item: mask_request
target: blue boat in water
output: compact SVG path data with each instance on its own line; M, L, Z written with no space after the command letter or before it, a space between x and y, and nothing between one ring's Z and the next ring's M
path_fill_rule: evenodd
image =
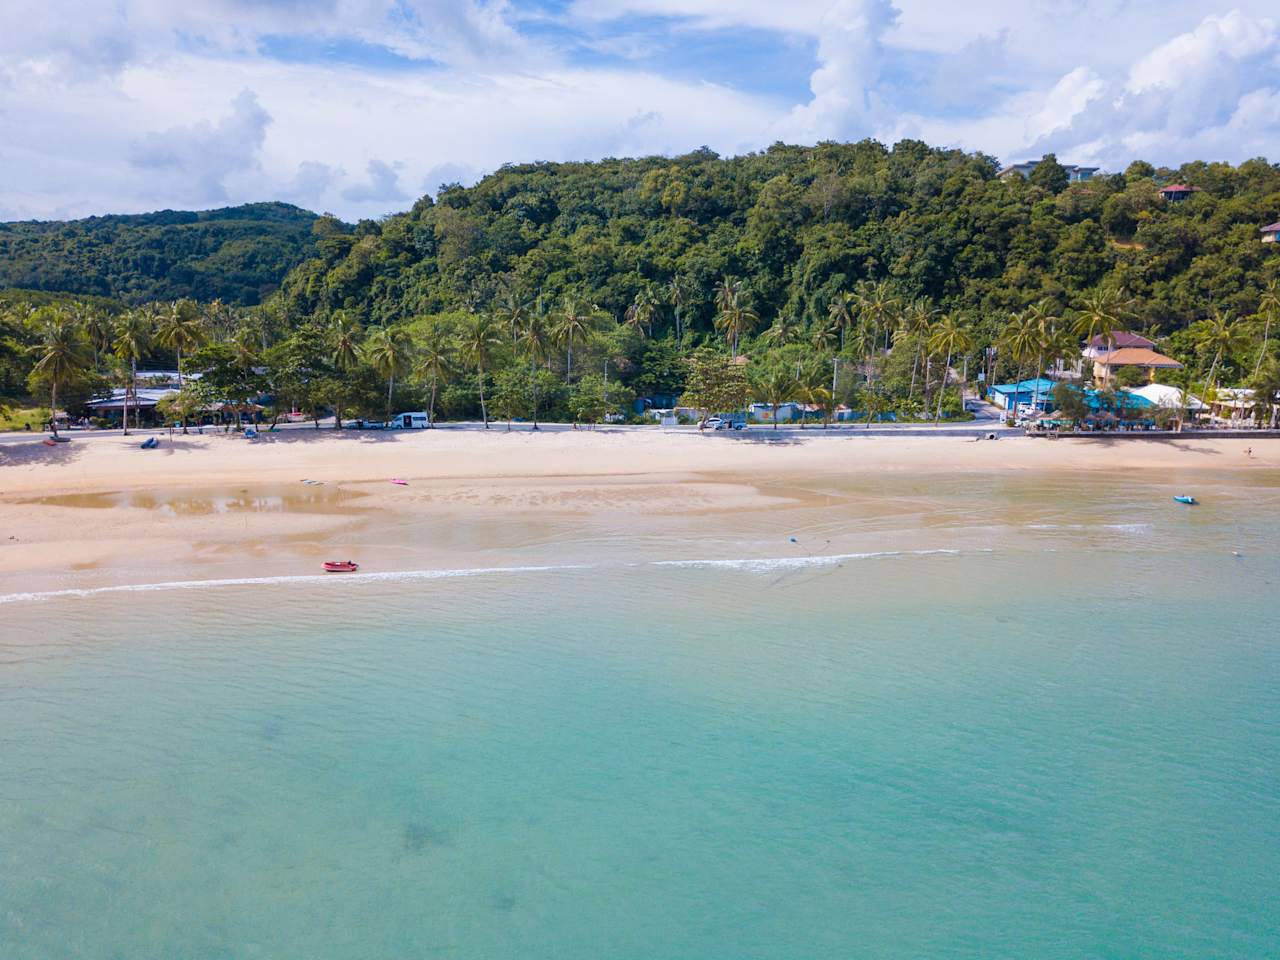
M1194 496L1188 495L1174 495L1173 500L1180 503L1188 505L1198 505L1198 501Z

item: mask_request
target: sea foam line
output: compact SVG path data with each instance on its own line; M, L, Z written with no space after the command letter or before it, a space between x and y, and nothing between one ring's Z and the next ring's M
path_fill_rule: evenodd
M493 575L621 568L659 567L740 569L751 572L840 564L847 561L905 556L958 555L962 551L954 549L928 549L909 551L881 551L857 553L768 558L696 559L653 561L634 563L563 564L370 572L335 575L317 574L174 581L0 594L0 604L62 598L84 598L108 594L177 591L243 586L260 586L294 584L394 583Z

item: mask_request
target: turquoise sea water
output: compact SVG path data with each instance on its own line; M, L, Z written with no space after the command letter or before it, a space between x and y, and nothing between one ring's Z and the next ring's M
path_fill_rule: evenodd
M0 958L571 958L1254 958L1280 955L1280 617L1280 506L1262 486L1192 512L1152 501L1134 522L1085 510L1086 523L1040 516L917 552L836 558L778 547L771 562L753 530L751 562L633 563L623 549L562 569L497 571L470 576L294 581L23 599L0 604ZM1029 492L1012 485L998 495L1015 507Z

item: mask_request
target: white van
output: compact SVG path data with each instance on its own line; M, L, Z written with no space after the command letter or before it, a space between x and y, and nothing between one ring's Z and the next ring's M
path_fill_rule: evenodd
M406 412L396 414L388 425L393 429L426 429L430 423L426 412Z

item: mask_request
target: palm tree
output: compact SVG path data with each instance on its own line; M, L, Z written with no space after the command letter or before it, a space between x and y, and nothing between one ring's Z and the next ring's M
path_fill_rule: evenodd
M798 383L788 364L780 362L771 362L759 366L754 370L751 379L752 394L761 402L771 406L774 430L778 425L778 412L781 406L793 400L798 392Z
M624 316L624 322L642 335L652 335L652 326L660 305L660 301L658 293L651 282L646 282L637 293L633 301L626 309Z
M856 296L859 311L870 321L877 332L883 331L886 335L886 349L888 345L888 335L892 326L891 319L899 310L899 299L894 295L892 285L887 281L869 283L864 281L858 285Z
M1215 308L1212 317L1202 321L1196 334L1197 345L1205 352L1213 351L1213 359L1205 382L1204 393L1204 402L1210 403L1212 389L1218 367L1224 356L1228 355L1238 344L1239 338L1235 323L1235 318L1225 314L1220 309Z
M666 286L665 291L666 300L673 308L677 337L677 344L678 350L682 351L683 347L684 327L682 320L681 311L692 302L695 288L691 278L685 274L675 273Z
M521 300L515 290L509 287L504 292L498 304L497 311L498 316L509 328L512 345L516 342L520 330L524 324L531 305Z
M489 429L484 388L485 371L492 357L493 350L502 342L498 324L493 315L482 312L476 312L469 315L461 335L461 349L467 361L476 369L484 429Z
M532 394L533 430L538 430L539 381L537 375L538 366L545 363L549 368L551 352L556 344L549 318L543 310L539 309L528 315L519 343L530 359Z
M872 378L872 368L874 364L874 357L877 351L879 331L873 319L868 315L863 315L861 319L855 328L856 345L863 360L863 366L865 382L869 384Z
M128 435L128 415L130 398L136 398L137 374L137 365L149 348L153 333L152 317L144 309L133 309L126 312L116 320L114 327L113 349L115 356L128 366L128 378L126 386L122 423L124 435ZM135 426L139 426L139 417L135 400Z
M858 305L858 300L855 294L847 292L837 293L828 305L827 314L828 321L834 329L838 331L840 347L843 349L846 331L853 326Z
M68 317L79 326L86 336L92 351L94 368L99 365L101 354L109 352L112 338L112 322L108 315L86 303L77 301L69 305L67 309Z
M1115 344L1115 334L1123 322L1125 307L1124 301L1113 291L1101 288L1097 288L1081 298L1073 327L1074 333L1088 344L1095 338L1101 338L1107 350L1113 349Z
M717 287L714 300L718 311L715 320L716 328L724 334L734 356L738 355L738 347L741 336L745 333L749 333L759 321L758 315L745 304L745 288L742 280L726 275Z
M566 370L566 382L571 382L573 353L574 346L587 343L598 327L599 313L597 308L586 309L575 297L570 296L565 298L561 314L553 331L556 340L562 348L566 350L567 359Z
M820 361L813 361L801 366L796 379L796 396L804 403L819 407L823 410L823 428L826 429L829 423L834 396L831 390L826 384L826 373L825 364ZM804 427L804 414L802 413L801 426Z
M761 335L763 340L771 347L781 347L796 340L799 335L799 324L794 314L785 310L776 316L774 322Z
M1259 313L1264 319L1264 333L1260 351L1253 375L1257 376L1264 360L1267 355L1270 328L1280 317L1280 281L1273 279L1265 287L1259 301Z
M415 350L416 358L415 375L430 382L430 394L428 414L428 429L434 427L434 411L439 383L447 379L452 370L454 360L452 348L448 339L439 327L432 325L427 328L424 336L416 345Z
M933 328L928 339L928 345L931 352L938 355L946 354L940 383L935 424L940 423L943 402L952 357L968 353L973 347L972 335L962 326L955 314L949 313L943 315Z
M396 327L380 326L370 333L363 346L364 359L382 376L386 377L388 383L385 420L390 421L395 378L407 368L410 362L410 348L403 330Z
M926 351L928 334L936 316L937 310L926 299L916 299L902 311L900 326L897 331L905 337L912 337L915 341L915 353L913 357L912 376L908 400L913 399L919 364Z
M1000 340L1018 365L1016 383L1021 384L1024 379L1023 374L1027 363L1034 359L1039 348L1039 339L1036 325L1025 311L1012 314L1001 334ZM1016 392L1014 414L1016 415Z
M182 389L183 383L182 362L183 354L198 347L204 340L205 330L196 304L192 300L180 299L167 306L159 312L155 338L158 344L175 352L177 361L178 377L178 389Z
M336 311L332 318L329 327L332 364L340 371L347 372L357 364L359 357L359 324L345 311Z
M1037 344L1037 357L1035 373L1035 384L1032 407L1033 411L1037 409L1040 395L1040 384L1043 374L1047 353L1054 353L1055 357L1061 345L1059 325L1061 319L1052 310L1052 303L1046 297L1026 311L1027 318L1033 325L1036 332Z
M38 358L33 369L49 380L51 393L50 418L53 435L57 437L57 395L59 386L84 372L90 361L89 350L81 325L65 312L57 310L51 311L40 332L41 337L37 350Z

